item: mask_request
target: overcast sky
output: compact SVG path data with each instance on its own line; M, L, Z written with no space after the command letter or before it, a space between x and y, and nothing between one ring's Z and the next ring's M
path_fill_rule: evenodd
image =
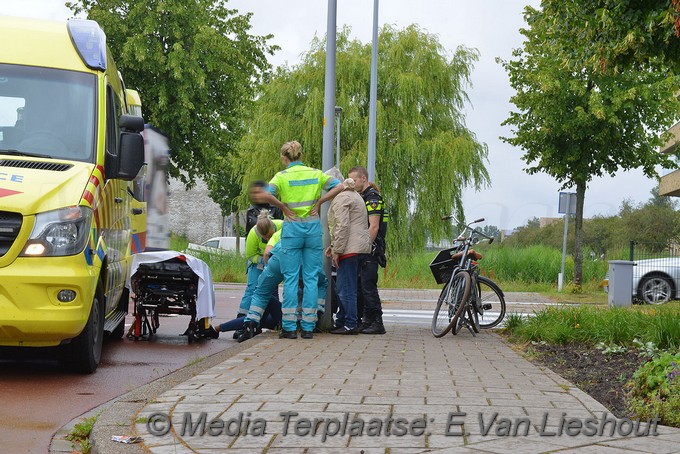
M526 5L539 6L540 0L419 0L382 0L379 5L379 25L387 23L403 28L414 22L429 33L437 35L444 48L451 52L460 44L480 50L481 55L472 75L473 86L468 90L472 105L467 108L466 124L489 148L489 163L487 167L491 177L491 186L478 193L468 191L464 196L465 210L467 219L485 217L488 224L504 229L517 227L534 217L558 217L559 185L545 174L529 175L523 171L522 151L500 141L498 136L510 136L510 130L500 126L514 106L508 102L512 94L506 73L495 61L496 57L510 60L512 50L521 47L522 39L518 29L524 26L522 11ZM314 36L324 37L326 31L328 2L322 0L230 0L228 6L243 12L253 11L252 34L274 34L273 42L282 48L270 61L275 66L285 63L295 65L309 48ZM635 203L647 201L657 181L646 178L639 169L592 181L586 193L585 216L617 214L624 199L630 199ZM372 40L373 0L338 0L337 26L349 25L355 38L367 43ZM66 19L72 16L62 0L0 0L0 14L59 19Z

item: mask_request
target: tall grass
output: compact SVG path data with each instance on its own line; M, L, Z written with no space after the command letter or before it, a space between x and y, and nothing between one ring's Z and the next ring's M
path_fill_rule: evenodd
M515 321L507 329L515 339L526 341L543 341L553 344L577 343L592 345L599 343L633 346L633 340L637 339L644 342L652 342L661 349L680 348L680 307L673 305L656 308L643 307L623 308L609 308L589 306L551 307L536 312L534 317Z
M560 251L544 246L533 246L524 248L498 247L491 246L479 249L483 256L479 263L482 274L488 276L508 291L547 291L556 286L561 267L562 256ZM404 255L394 254L388 257L388 265L380 275L380 286L394 288L434 288L438 287L430 270L429 265L439 251L430 251ZM605 260L592 260L588 259L583 261L583 276L582 285L592 290L597 290L600 282L606 276L608 265ZM574 265L572 257L567 257L565 263L565 282L569 283L569 276L573 276Z
M246 265L245 258L241 255L234 252L226 252L223 254L211 254L206 252L196 251L191 251L192 255L206 262L210 269L215 282L229 282L246 283ZM189 243L188 238L172 234L170 238L170 249L176 251L185 251Z
M185 236L181 236L176 234L170 234L170 244L169 249L175 251L183 251L187 248L189 241Z
M495 281L506 291L524 291L549 292L555 288L561 267L561 251L545 246L534 246L523 248L505 247L492 245L478 249L484 257L478 262L482 273ZM430 270L429 265L439 251L425 251L408 255L395 253L389 255L387 267L379 271L379 286L387 288L439 288ZM210 265L214 281L245 282L245 259L236 253L218 254L193 253ZM598 291L598 285L606 275L608 266L606 260L594 260L586 259L583 263L583 287L593 291ZM189 241L183 237L172 235L170 249L184 251ZM565 265L565 282L569 284L569 276L573 276L573 258L567 257Z
M556 282L558 275L561 271L562 255L561 251L546 246L536 245L523 248L504 247L494 248L487 248L483 253L483 258L480 262L482 273L499 282L512 281L547 284ZM583 261L582 271L583 275L583 283L600 281L606 276L608 265L605 260L592 260L588 259ZM573 257L567 256L565 262L565 270L566 282L569 276L573 276L574 268Z

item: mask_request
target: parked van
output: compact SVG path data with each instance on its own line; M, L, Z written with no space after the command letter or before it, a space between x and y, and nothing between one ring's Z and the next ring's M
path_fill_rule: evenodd
M117 338L123 335L129 296L124 287L130 254L133 189L132 182L143 168L143 118L131 115L124 84L106 44L105 34L95 21L73 20L62 22L0 17L0 66L0 345L26 347L58 346L62 361L71 370L86 373L95 371L100 361L104 331Z

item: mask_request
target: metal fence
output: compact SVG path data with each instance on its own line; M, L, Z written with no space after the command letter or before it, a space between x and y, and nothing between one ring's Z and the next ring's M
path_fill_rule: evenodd
M629 259L631 261L636 261L660 258L676 258L680 261L680 243L674 242L647 242L629 241L630 254Z

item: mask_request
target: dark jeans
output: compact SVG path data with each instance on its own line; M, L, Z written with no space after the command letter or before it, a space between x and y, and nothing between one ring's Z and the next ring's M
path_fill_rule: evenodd
M331 290L331 313L336 314L339 309L339 298L337 288L336 275L334 274L332 277L330 286ZM360 288L358 283L357 298L357 318L360 323L363 315L363 301L360 297ZM335 269L333 267L333 271L335 274Z
M349 328L357 328L357 277L360 264L363 259L363 254L357 255L348 257L340 261L338 266L336 280L339 299L339 310L336 319L336 326L345 326Z
M282 317L280 300L272 298L264 312L259 325L260 327L273 330L278 328L280 326ZM225 332L243 329L243 325L245 316L239 316L239 317L219 325L220 331Z
M359 275L359 289L357 299L363 307L363 316L368 320L382 316L382 307L377 285L378 281L378 271L379 265L376 257L366 254L360 266Z

